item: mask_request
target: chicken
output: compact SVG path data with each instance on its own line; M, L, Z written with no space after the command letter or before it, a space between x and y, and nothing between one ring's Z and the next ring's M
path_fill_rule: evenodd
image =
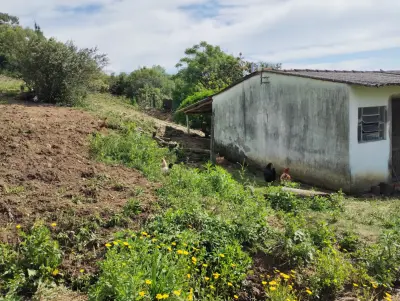
M276 173L275 168L274 168L272 163L270 163L265 167L264 172L264 178L266 182L272 182L276 180Z
M285 168L283 171L282 175L280 177L280 181L284 182L287 181L285 182L291 181L291 176L289 174L289 168Z
M171 162L169 165L165 159L164 157L162 160L162 165L161 169L162 173L167 174L168 174L173 165Z

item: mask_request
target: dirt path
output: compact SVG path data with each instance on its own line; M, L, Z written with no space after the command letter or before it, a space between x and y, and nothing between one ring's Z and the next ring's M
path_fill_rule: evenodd
M155 184L149 183L139 172L119 166L111 166L92 161L89 157L89 135L98 130L99 120L87 113L72 109L47 106L30 106L18 104L11 105L0 105L0 227L17 223L23 224L38 218L49 220L64 211L72 211L78 216L86 216L90 214L108 215L120 210L127 200L133 196L140 190L142 197L150 203L154 200L153 192ZM0 232L0 239L7 240L7 237L2 237Z

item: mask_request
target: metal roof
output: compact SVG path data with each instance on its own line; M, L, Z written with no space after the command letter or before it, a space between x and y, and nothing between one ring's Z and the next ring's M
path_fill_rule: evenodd
M342 83L353 85L357 85L373 87L388 86L400 86L400 72L396 70L386 71L357 71L323 70L301 69L293 69L291 70L263 70L263 72L273 73L285 75L302 77L326 81Z

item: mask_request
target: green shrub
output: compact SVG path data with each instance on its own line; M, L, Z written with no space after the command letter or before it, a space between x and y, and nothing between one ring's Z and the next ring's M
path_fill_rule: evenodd
M353 268L350 262L343 257L342 253L330 247L321 250L317 250L315 258L310 266L312 270L308 280L310 288L313 294L323 299L327 297L332 297L338 294L342 290L344 289L345 284L349 282Z

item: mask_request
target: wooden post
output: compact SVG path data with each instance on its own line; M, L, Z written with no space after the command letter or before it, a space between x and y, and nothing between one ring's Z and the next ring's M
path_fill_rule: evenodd
M187 114L185 115L186 117L187 129L187 133L190 134L190 133L189 118Z
M212 164L215 164L216 162L216 158L214 148L215 148L214 143L214 114L212 111L211 118L211 127L210 144L210 160Z

